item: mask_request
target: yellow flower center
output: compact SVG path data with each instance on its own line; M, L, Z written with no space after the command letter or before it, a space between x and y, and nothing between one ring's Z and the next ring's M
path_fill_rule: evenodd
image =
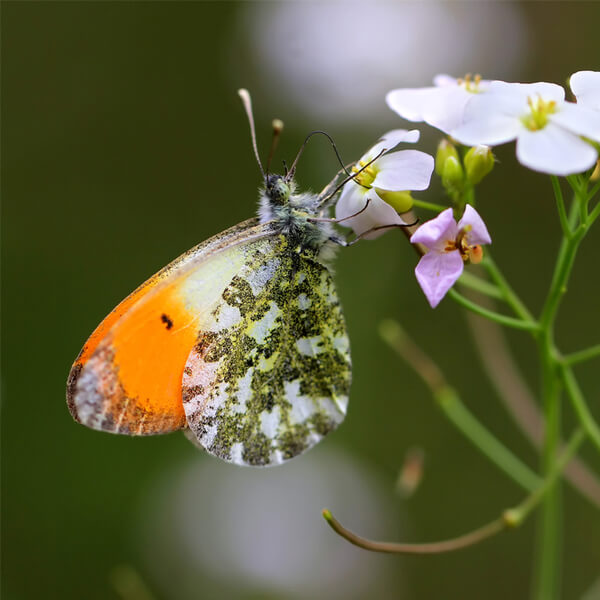
M539 96L536 98L528 97L527 101L530 111L520 119L528 130L532 131L537 131L542 129L547 125L550 115L556 112L556 102L552 100L546 101Z
M476 94L477 93L481 93L480 85L481 81L481 76L477 73L474 77L470 74L466 74L464 78L457 79L457 84L462 87L468 92Z
M369 165L368 167L364 168L368 163L368 161L361 161L357 164L352 167L352 173L360 173L353 178L358 184L366 188L371 188L371 185L375 178L377 174L377 170L375 169L374 164Z

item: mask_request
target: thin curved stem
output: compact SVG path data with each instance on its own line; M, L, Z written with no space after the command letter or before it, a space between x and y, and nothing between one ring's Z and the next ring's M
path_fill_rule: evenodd
M526 321L535 322L535 318L511 287L492 258L490 253L487 252L482 262L483 266L492 280L503 293L503 298L519 318Z
M336 533L351 543L366 550L383 553L402 554L436 554L454 551L471 546L497 534L508 526L502 517L464 535L448 540L438 542L417 544L411 544L375 541L364 538L347 529L336 520L328 509L323 509L322 514L327 522Z
M540 326L534 321L525 320L512 318L484 308L461 295L460 293L453 289L448 292L449 296L459 304L475 313L487 318L499 324L519 330L537 332Z
M478 292L492 298L499 300L503 300L504 296L501 290L495 285L465 270L462 274L458 281L459 284L465 287Z
M501 470L527 491L537 488L540 482L540 478L482 425L463 403L455 390L448 384L444 375L437 365L413 342L396 321L388 320L381 323L379 330L382 338L421 378L447 418L455 427Z
M557 482L559 476L575 453L585 436L579 429L571 438L565 450L556 461L552 470L544 481L516 507L504 511L500 517L483 526L463 535L447 540L437 542L414 544L375 541L360 536L344 527L332 514L327 508L322 511L322 515L333 530L339 535L351 543L361 548L375 552L397 554L436 554L450 552L465 548L481 542L509 528L514 528L519 526Z

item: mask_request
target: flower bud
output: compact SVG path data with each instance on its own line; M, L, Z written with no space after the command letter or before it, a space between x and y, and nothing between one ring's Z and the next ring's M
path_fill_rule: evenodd
M413 207L413 199L409 191L391 191L375 188L377 195L385 202L391 206L400 214L407 212Z
M596 165L590 177L590 181L593 182L600 180L600 158L596 163Z
M444 171L445 161L450 157L452 157L459 161L458 153L455 147L448 139L444 138L440 142L438 146L436 155L435 164L435 171L437 175L442 176Z
M494 165L494 156L489 146L479 145L470 148L466 154L464 159L464 163L467 179L472 185L478 184L486 175L490 173Z
M462 189L464 181L464 171L459 159L452 156L446 158L442 174L442 182L445 189L449 192L451 192Z

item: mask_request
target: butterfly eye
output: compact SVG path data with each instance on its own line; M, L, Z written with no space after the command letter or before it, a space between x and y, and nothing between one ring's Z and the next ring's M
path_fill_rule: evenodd
M266 183L266 191L269 198L272 203L278 205L283 205L288 201L291 192L289 184L285 181L283 177L279 175L268 175Z

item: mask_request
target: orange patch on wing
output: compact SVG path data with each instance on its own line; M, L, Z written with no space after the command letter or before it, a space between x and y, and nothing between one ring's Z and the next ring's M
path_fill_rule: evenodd
M168 416L175 422L179 422L181 427L185 426L185 415L182 402L182 384L183 370L190 352L195 343L198 333L198 324L195 316L187 312L179 300L174 297L174 286L169 286L147 299L124 320L116 325L110 337L114 354L113 363L117 367L120 381L128 397L134 397L137 404L145 413Z
M84 365L111 328L128 310L144 296L154 288L161 279L159 272L142 284L133 292L118 304L116 308L111 311L96 328L87 341L76 360L73 366L80 365Z

